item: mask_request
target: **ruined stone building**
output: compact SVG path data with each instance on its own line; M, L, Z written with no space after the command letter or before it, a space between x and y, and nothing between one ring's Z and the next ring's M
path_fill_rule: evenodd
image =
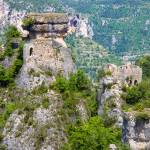
M127 63L123 65L118 67L116 65L110 64L106 65L105 69L111 72L113 77L116 79L117 79L124 83L126 82L127 83L130 85L135 85L141 82L142 80L142 69L138 66L134 65L130 63Z
M32 19L33 23L26 26L23 26L26 31L28 33L25 41L25 45L23 55L24 63L18 82L20 86L26 87L31 88L29 87L34 87L41 84L42 82L49 83L53 82L54 78L54 76L60 75L60 74L66 77L70 74L75 71L75 66L72 59L71 54L71 50L67 47L65 42L64 41L64 37L67 36L68 28L68 22L69 20L67 15L66 14L52 13L33 13L26 16L26 19ZM51 77L46 75L51 73Z

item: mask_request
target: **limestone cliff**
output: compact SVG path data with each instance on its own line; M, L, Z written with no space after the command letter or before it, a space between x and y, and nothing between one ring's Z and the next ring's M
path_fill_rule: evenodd
M66 121L63 115L59 112L61 111L63 106L63 102L60 94L55 93L57 92L51 91L46 92L48 93L38 94L33 94L25 93L27 92L21 90L17 90L18 94L22 95L21 100L18 101L18 103L22 102L25 106L23 110L19 109L18 109L12 113L6 123L2 134L3 138L3 143L6 147L9 150L57 150L61 148L63 144L67 140L65 132L65 127Z
M123 142L127 142L129 143L132 150L149 150L150 148L150 120L145 118L139 117L140 113L138 112L126 112L128 113L124 113L123 132ZM147 111L149 113L150 110L144 110Z
M114 65L110 64L104 69L111 72L107 72L105 77L102 78L100 82L99 90L98 91L97 98L99 105L98 113L99 115L103 115L103 114L107 115L111 118L115 118L115 125L121 128L122 130L122 141L125 143L129 143L131 149L134 150L144 150L142 149L149 150L150 148L150 121L148 116L147 115L150 111L149 109L144 109L144 114L143 112L133 111L125 112L125 110L123 110L124 101L122 98L123 90L122 90L125 85L130 87L132 86L136 86L136 84L140 83L142 79L142 71L140 67L134 65L130 65L130 67L125 65L118 67ZM123 74L123 72L125 73L127 74ZM134 81L137 80L137 82ZM122 71L119 70L124 70Z
M17 83L22 87L28 88L32 88L42 84L43 82L47 85L55 81L55 77L58 75L64 75L66 78L67 76L75 71L75 66L71 56L71 50L67 48L67 47L63 39L63 37L67 35L68 27L68 19L66 14L46 13L42 13L44 14L31 14L27 16L27 18L31 18L35 21L32 25L28 25L24 27L24 28L28 30L28 35L25 42L24 53L23 51L24 64L22 68L21 72L18 78Z

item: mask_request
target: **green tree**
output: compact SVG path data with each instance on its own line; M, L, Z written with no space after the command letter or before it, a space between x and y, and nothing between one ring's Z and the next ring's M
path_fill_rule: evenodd
M68 144L65 145L64 149L67 150L71 149L72 150L107 150L110 143L111 144L115 144L120 148L121 145L123 150L123 147L121 143L121 131L117 129L113 128L106 128L103 123L102 119L98 117L92 117L88 122L78 127L71 129L71 131L69 133L69 140Z
M5 31L4 36L7 41L12 40L12 38L19 38L20 37L20 33L15 26L10 26L8 27L7 27Z
M146 56L142 57L136 61L136 64L140 66L142 68L143 74L144 79L145 78L149 78L150 76L150 56Z

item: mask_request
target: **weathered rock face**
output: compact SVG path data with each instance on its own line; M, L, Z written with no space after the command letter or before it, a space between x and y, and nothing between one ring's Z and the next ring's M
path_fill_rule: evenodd
M131 113L125 113L124 115L123 132L123 140L124 142L128 142L129 143L132 150L149 150L150 148L150 120L141 120L143 119L137 120L135 116L136 116L134 112L129 112Z
M61 114L59 114L59 112L62 108L63 104L62 102L63 102L60 95L55 93L54 91L50 91L44 96L46 96L50 103L49 107L47 108L43 108L45 107L41 106L35 109L32 113L28 111L26 112L24 111L20 114L18 110L13 113L8 120L5 126L3 133L4 138L3 140L3 144L6 145L7 149L10 150L59 150L63 144L67 140L66 137L64 129L65 125L65 124L61 118ZM42 95L38 97L38 101L42 100Z
M81 17L80 15L77 15L73 17L71 16L69 19L69 26L71 33L72 31L75 32L77 37L80 36L87 37L91 39L92 39L94 34L93 31L92 27L90 25L88 18Z
M121 94L122 92L121 87L121 83L117 80L112 77L108 76L102 79L100 85L100 90L99 88L97 98L99 105L98 114L101 115L105 112L106 107L110 109L107 111L107 115L112 118L112 117L116 118L116 124L118 127L122 127L123 123L123 120L121 107L122 103Z
M46 37L44 38L53 37L62 37L66 35L67 35L68 29L68 24L69 20L67 14L59 13L35 13L37 14L32 13L28 15L27 14L26 18L31 19L33 20L34 24L28 26L24 26L24 28L28 30L30 38L32 38L34 35L37 39L37 37Z
M148 109L144 109L143 113L147 113L145 119L142 114L142 118L138 113L141 113L139 112L133 111L135 112L123 112L122 107L123 101L121 97L123 90L122 92L122 87L125 83L126 84L128 85L126 80L125 79L128 75L132 75L133 77L133 81L139 78L138 83L142 80L141 76L141 72L142 72L140 68L136 66L133 66L129 67L130 65L126 68L126 66L122 66L122 68L119 67L119 68L114 65L109 66L109 68L112 73L112 75L104 77L101 81L100 84L100 88L98 92L97 99L99 103L98 115L102 115L103 113L107 113L108 116L112 118L112 117L116 117L116 125L121 128L122 128L122 141L129 144L131 149L134 150L149 150L150 148L150 121L147 116L148 113L149 115L150 110ZM120 70L124 70L125 76L122 71ZM130 84L130 86L134 85L135 84ZM137 116L139 115L140 117Z
M47 85L48 85L55 81L55 77L60 74L66 77L68 77L71 73L75 72L75 67L71 54L71 50L67 48L66 44L63 39L63 36L68 33L65 27L67 27L67 18L65 14L57 14L53 13L47 14L48 13L44 14L30 14L30 17L34 17L34 23L30 29L29 27L29 36L26 41L25 44L23 57L24 59L24 64L18 79L17 80L18 85L22 87L28 88L30 89L42 84L43 82ZM34 34L35 36L32 35Z

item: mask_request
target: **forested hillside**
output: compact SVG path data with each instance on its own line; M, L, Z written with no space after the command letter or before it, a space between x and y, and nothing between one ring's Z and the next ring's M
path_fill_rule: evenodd
M150 18L149 20L150 12L150 0L125 0L127 1L121 0L81 0L43 0L45 1L37 0L20 0L19 2L16 0L5 0L10 4L12 8L15 8L19 10L38 11L45 11L49 10L62 12L70 9L64 9L69 7L77 13L82 13L90 18L90 22L93 28L94 32L94 40L103 45L107 49L118 54L121 54L125 52L129 52L133 55L138 53L142 53L149 50L150 46L149 37L150 39Z
M150 14L150 1L148 0L114 0L79 0L62 0L64 5L68 5L68 6L73 8L78 12L83 13L88 15L93 26L95 37L94 35L94 40L98 42L99 43L103 44L103 46L113 52L115 51L117 54L121 54L123 52L133 52L134 54L139 52L148 51L150 47L150 41L149 43L150 33L150 22L149 18Z

